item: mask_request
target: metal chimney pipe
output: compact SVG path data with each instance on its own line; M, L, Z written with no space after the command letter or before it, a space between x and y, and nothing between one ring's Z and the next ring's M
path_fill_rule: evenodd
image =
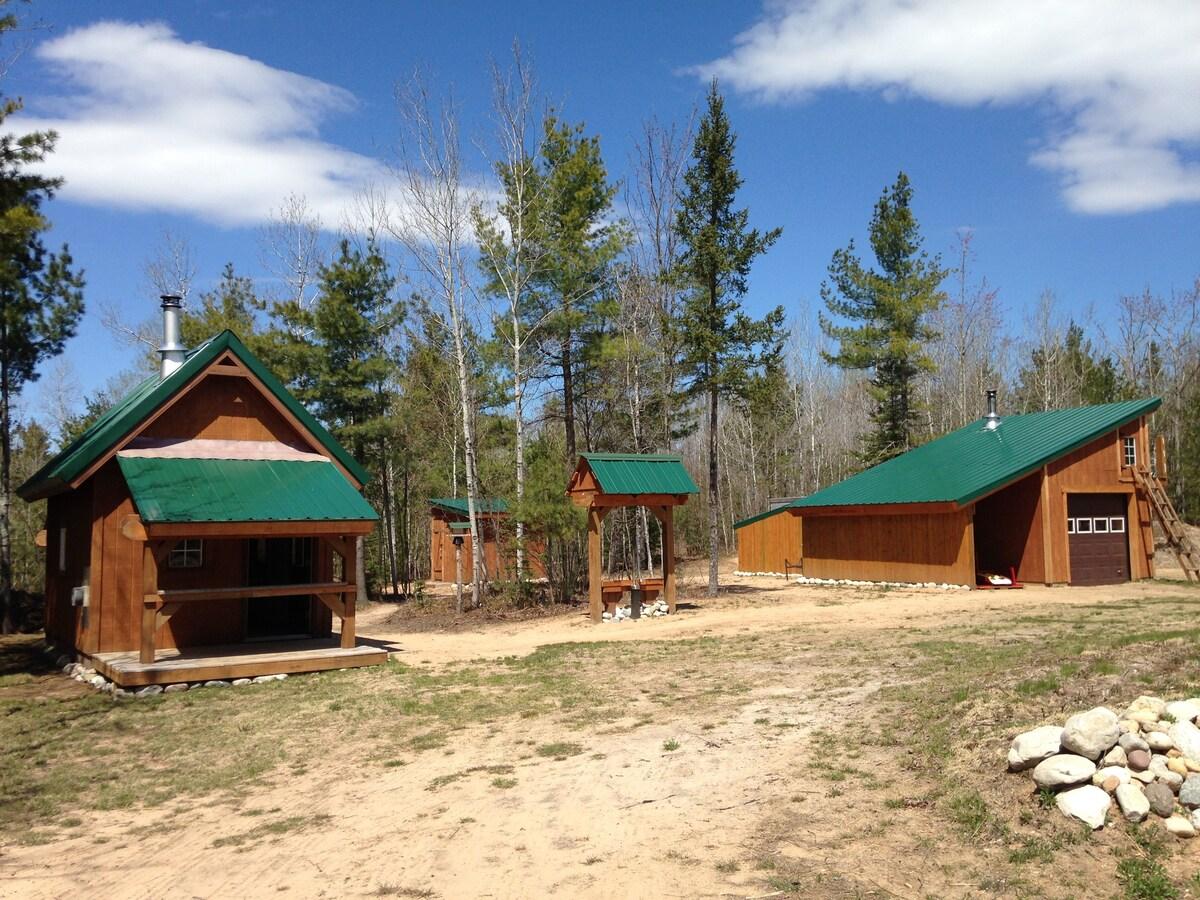
M184 364L186 351L180 341L180 323L182 299L179 295L165 294L160 297L163 316L163 344L159 350L161 361L161 377L165 379Z
M1001 420L997 412L997 390L991 389L986 391L987 401L987 412L985 418L986 421L985 426L988 430L994 430L1001 424Z

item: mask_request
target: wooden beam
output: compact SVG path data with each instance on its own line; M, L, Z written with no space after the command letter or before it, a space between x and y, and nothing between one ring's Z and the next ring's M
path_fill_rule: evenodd
M142 643L139 648L138 659L143 662L154 662L154 643L155 633L158 629L158 609L163 603L157 598L158 588L158 560L149 542L142 541L142 591L143 595L142 614ZM154 602L149 602L150 595L155 597Z
M1081 485L1067 485L1060 488L1062 494L1093 494L1097 493L1112 494L1134 494L1136 489L1132 482L1110 482L1104 483Z
M617 507L656 506L674 506L686 503L688 495L684 494L613 494L595 493L591 499L591 505L595 507L606 507L613 508Z
M344 596L344 610L341 624L340 645L342 649L351 649L355 646L356 640L355 618L356 604L356 592Z
M602 522L604 517L602 511L597 509L589 509L588 514L588 576L589 610L593 623L599 623L602 619L603 606L602 597Z
M175 538L302 537L319 537L369 534L375 527L375 520L306 520L300 521L215 522L150 523L145 525L146 534L152 539Z
M1050 478L1048 466L1043 466L1039 500L1038 504L1040 513L1042 530L1043 576L1045 585L1055 583L1052 575L1056 572L1053 549L1052 519L1050 505Z
M344 618L346 613L346 609L343 597L339 594L322 593L315 596L339 618Z
M357 563L358 543L351 540L348 557L344 557L343 576L346 582L347 591L343 599L344 607L341 625L341 637L340 646L344 649L349 649L355 647L355 623L356 603L358 591L357 576Z
M163 601L175 603L229 599L257 598L329 594L348 594L356 592L357 586L353 583L326 582L305 584L258 586L242 586L215 588L158 590L155 595Z

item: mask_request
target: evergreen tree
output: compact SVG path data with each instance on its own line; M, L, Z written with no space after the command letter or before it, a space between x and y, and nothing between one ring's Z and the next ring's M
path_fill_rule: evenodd
M41 236L51 227L41 208L52 196L62 181L29 171L53 152L56 136L53 132L36 132L18 136L9 133L0 137L0 607L0 632L12 631L11 598L13 583L13 560L11 522L13 438L12 404L25 385L38 379L40 363L61 353L67 340L73 336L83 311L83 281L65 245L57 254L48 251ZM0 123L22 107L18 101L6 99L0 107ZM16 27L16 17L11 14L0 16L0 35Z
M185 347L192 349L226 329L233 331L254 353L263 345L256 313L264 307L255 290L252 278L236 274L233 263L229 262L224 267L220 280L215 288L202 294L198 306L191 307L181 319L181 341Z
M784 312L779 306L761 320L754 320L741 309L752 262L775 242L782 232L777 228L763 234L748 227L749 210L735 208L736 194L743 182L734 165L735 138L715 79L710 86L706 111L695 140L691 164L684 176L685 187L675 226L683 248L677 265L689 289L679 327L684 356L683 361L689 393L706 403L708 463L709 596L718 592L718 528L719 506L718 452L718 411L721 398L744 396L752 370L778 356L783 335Z
M610 223L616 187L609 184L598 137L585 136L582 125L571 126L550 114L544 124L543 158L544 162L539 239L544 243L535 253L540 262L535 278L536 300L530 310L530 328L540 322L547 345L546 353L560 376L567 466L574 467L577 450L576 400L582 364L594 358L601 338L610 266L626 246L625 228Z
M835 252L829 268L830 281L822 284L821 295L830 314L852 324L840 324L822 315L819 321L824 332L839 343L838 352L824 355L826 361L845 369L870 371L869 391L874 404L871 420L875 429L864 436L862 459L871 465L905 452L914 445L920 410L916 384L920 376L934 368L927 347L937 336L927 320L946 298L940 287L947 274L936 255L931 259L923 250L919 227L911 209L912 189L908 178L902 171L877 202L869 231L869 239L879 270L865 267L855 252L854 242Z

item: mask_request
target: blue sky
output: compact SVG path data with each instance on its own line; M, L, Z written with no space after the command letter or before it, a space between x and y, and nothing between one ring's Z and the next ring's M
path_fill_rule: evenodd
M114 340L98 321L100 304L113 303L133 319L154 313L142 270L166 228L190 242L199 267L197 290L211 286L228 260L246 275L262 276L255 228L287 191L305 194L329 211L345 200L355 179L373 177L396 135L393 85L419 65L437 86L454 85L467 137L486 135L492 57L504 61L515 37L533 60L542 93L599 135L611 173L623 177L644 118L686 120L712 72L721 76L736 131L745 202L757 227L783 226L785 235L753 271L748 307L814 305L831 253L855 236L861 244L873 203L899 169L908 172L928 249L952 254L956 228L974 228L975 271L995 286L1016 333L1024 310L1048 287L1074 315L1111 306L1122 293L1186 289L1200 273L1200 91L1198 6L1165 0L1136 6L1100 0L1051 14L1032 0L1005 3L875 0L745 3L341 3L271 2L81 3L34 0L26 16L46 26L27 33L32 45L6 76L5 92L25 98L27 123L57 126L62 138L49 170L67 174L68 184L50 208L55 242L67 241L88 278L89 315L67 352L82 392L91 391L131 363L135 352ZM468 146L468 163L485 169Z

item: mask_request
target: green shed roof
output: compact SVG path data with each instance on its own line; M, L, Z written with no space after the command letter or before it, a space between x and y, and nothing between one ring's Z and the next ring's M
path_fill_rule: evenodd
M371 477L357 462L244 345L233 332L226 330L189 352L185 362L174 372L164 378L156 374L148 378L107 411L75 440L69 444L17 489L22 499L33 500L52 495L67 489L70 483L135 429L150 415L226 351L232 352L338 461L361 484L367 483Z
M429 503L434 506L463 515L468 515L468 500L464 497L459 498L430 498ZM477 498L476 505L477 513L505 513L509 510L506 501L499 498Z
M378 516L363 497L334 465L327 461L143 457L118 455L117 459L143 523L376 520Z
M735 522L733 528L737 529L780 513L784 512L790 508L793 503L785 503L781 505Z
M963 507L1161 406L1159 397L1139 400L1030 414L1004 416L998 428L987 430L982 419L804 498L792 502L789 507L800 509L839 506L951 502Z
M596 478L602 491L607 494L698 494L699 490L684 466L679 456L660 454L637 454L587 453L582 455Z

